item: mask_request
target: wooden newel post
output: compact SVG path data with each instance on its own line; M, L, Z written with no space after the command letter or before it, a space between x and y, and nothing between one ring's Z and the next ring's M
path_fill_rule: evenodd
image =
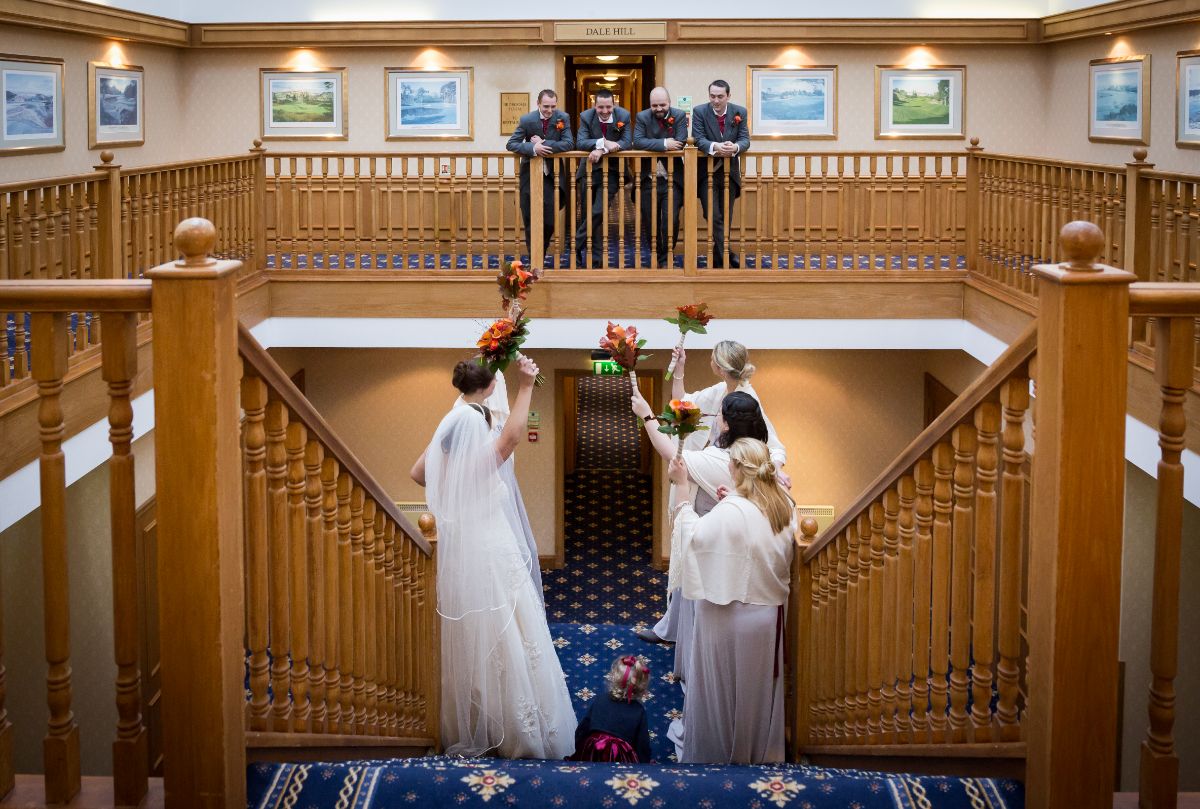
M245 806L246 795L243 672L244 587L242 543L241 460L239 446L239 365L234 290L241 262L208 258L217 238L215 228L205 219L184 220L175 230L175 245L185 258L146 271L153 284L154 354L160 604L163 631L161 641L162 714L166 804L170 807L212 807Z
M1058 265L1037 265L1040 297L1038 332L1037 444L1034 452L1029 565L1029 704L1026 725L1028 806L1042 809L1107 807L1112 805L1116 735L1118 647L1123 516L1125 406L1129 286L1134 274L1094 263L1104 247L1104 234L1089 222L1070 222L1062 229L1059 240L1068 261Z
M982 216L979 174L979 154L984 148L979 146L980 138L972 137L966 151L968 152L966 164L966 192L965 253L968 270L973 271L977 269L980 226Z
M1126 163L1126 211L1124 243L1123 269L1133 273L1139 281L1153 281L1150 277L1151 217L1150 183L1141 177L1142 172L1154 168L1154 164L1146 161L1149 152L1144 146L1133 149L1133 161Z
M683 206L684 270L685 274L693 275L697 274L698 250L698 218L700 206L698 196L698 151L694 144L694 139L689 137L688 144L684 150L684 179Z
M113 163L114 153L105 149L100 155L102 163L93 168L106 173L106 178L100 181L97 199L97 223L98 255L94 258L93 271L96 278L125 278L124 259L124 244L122 233L121 166Z
M440 734L441 666L441 625L437 607L436 573L437 569L437 536L436 521L433 514L426 512L419 517L419 526L422 534L431 547L430 557L422 560L427 566L428 571L423 589L426 601L425 612L427 619L426 631L428 636L422 640L427 643L426 664L425 669L428 679L425 685L426 701L425 731L434 741L434 749L440 753L442 749Z
M251 270L257 270L266 266L267 247L266 242L266 150L261 139L255 138L250 152L258 158L254 161L253 188L253 203L250 209L252 242Z
M784 691L791 694L788 722L791 731L789 749L792 760L797 761L810 740L812 694L818 666L825 663L816 661L813 617L815 609L813 571L814 561L808 564L804 560L805 553L815 540L818 529L817 520L807 516L801 522L793 557L791 582L792 588L788 602L785 668L791 681L791 688Z
M544 173L547 159L542 157L534 157L529 160L528 167L529 172L530 216L527 236L530 253L529 257L531 270L539 273L543 272L545 253L544 230L544 198L545 194Z

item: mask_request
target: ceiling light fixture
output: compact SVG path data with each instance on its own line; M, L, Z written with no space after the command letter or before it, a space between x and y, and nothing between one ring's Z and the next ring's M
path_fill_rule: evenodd
M614 62L621 58L617 55L603 55L596 57L598 61L605 62Z

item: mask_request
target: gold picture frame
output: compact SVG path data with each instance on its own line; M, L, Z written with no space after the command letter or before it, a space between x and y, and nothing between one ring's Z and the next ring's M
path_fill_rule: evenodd
M1148 53L1090 60L1088 85L1088 139L1092 142L1150 145L1150 70L1151 58Z
M1176 52L1176 138L1176 146L1180 148L1200 149L1200 49Z
M259 68L260 110L260 131L263 140L348 140L348 92L347 69L343 67L305 68L282 67L278 68Z
M875 72L875 140L911 139L938 140L959 140L966 138L967 78L965 65L935 65L923 67L912 67L901 65L877 65Z
M139 146L145 144L145 83L144 68L134 65L115 65L103 62L89 61L88 66L88 125L89 149L116 147Z
M836 65L808 65L794 68L763 65L747 65L747 102L749 131L752 137L779 140L836 140L838 128L838 69Z
M474 67L443 67L433 70L405 67L384 67L385 108L385 141L408 140L473 141L474 102Z
M520 118L531 110L530 104L531 94L527 92L502 92L500 94L500 134L506 136L512 135L519 123Z
M4 106L0 113L0 156L65 151L65 60L61 58L8 54L0 54L0 101Z

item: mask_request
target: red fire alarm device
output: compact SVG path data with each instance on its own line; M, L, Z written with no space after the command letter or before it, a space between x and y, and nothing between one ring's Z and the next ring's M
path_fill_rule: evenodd
M538 440L538 430L528 430L528 441L535 444Z

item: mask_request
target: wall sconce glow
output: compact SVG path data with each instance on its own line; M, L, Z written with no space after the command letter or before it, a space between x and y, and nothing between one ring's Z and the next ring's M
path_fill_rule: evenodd
M115 42L110 45L105 53L104 61L109 65L116 67L121 67L128 64L127 58L121 45Z
M293 53L286 66L301 70L312 70L317 69L320 65L316 54L311 50L306 48L302 48Z
M431 48L427 48L418 55L415 61L415 66L425 70L439 70L446 62L445 55L436 49Z
M903 58L902 63L904 67L916 69L923 69L928 68L937 63L932 53L926 47L917 47L912 50Z
M617 55L602 55L596 57L598 61L603 62L614 62L621 58Z
M811 62L807 55L800 49L795 47L784 50L776 60L775 64L780 67L787 69L796 69Z
M1115 39L1110 47L1109 56L1116 57L1125 56L1133 54L1134 52L1128 40L1123 37Z

